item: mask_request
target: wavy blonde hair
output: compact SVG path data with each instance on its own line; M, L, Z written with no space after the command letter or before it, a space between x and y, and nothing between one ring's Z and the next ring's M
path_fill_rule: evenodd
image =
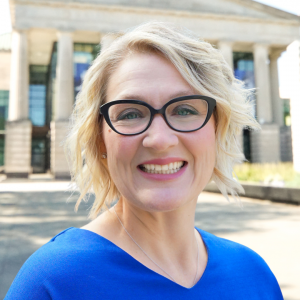
M99 107L106 102L106 93L108 81L111 75L125 57L131 52L155 52L161 54L173 64L189 84L197 91L202 94L216 99L217 103L214 113L216 124L216 162L211 179L215 182L224 196L228 199L228 193L235 197L243 190L241 184L233 178L233 165L244 160L238 141L238 137L244 127L260 128L252 115L252 105L249 99L249 92L243 86L242 82L234 78L233 73L220 52L210 44L201 40L193 34L185 29L179 28L171 24L153 21L137 27L117 36L112 42L103 49L85 75L81 91L77 97L75 107L71 117L71 126L65 147L71 172L72 179L76 182L81 194L76 204L76 210L81 201L88 198L89 193L95 193L95 200L91 209L89 217L94 219L100 211L121 195L111 178L105 159L101 158L101 148L103 144L101 133L103 119L99 114Z

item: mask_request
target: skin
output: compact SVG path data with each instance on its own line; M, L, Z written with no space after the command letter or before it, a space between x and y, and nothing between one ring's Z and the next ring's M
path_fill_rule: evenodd
M197 131L189 133L183 133L177 132L168 127L161 115L156 115L149 129L144 133L134 136L121 136L114 131L103 121L103 135L104 147L107 153L107 163L111 176L122 196L116 206L116 210L125 227L137 242L151 258L174 278L177 284L188 288L192 286L196 272L197 252L196 238L199 244L199 260L197 281L201 278L207 263L207 253L201 237L194 227L194 221L197 198L211 177L215 163L215 122L213 116L203 128ZM160 55L148 53L135 53L126 57L120 64L109 80L107 92L107 102L122 99L137 99L145 101L157 109L161 108L167 101L180 96L198 94L183 78L174 66L170 62ZM132 241L121 226L111 208L83 228L94 232L108 239L125 251L142 264L163 276L170 278L150 260L145 255ZM166 181L158 181L143 177L136 167L149 159L179 157L188 163L185 172L178 178Z

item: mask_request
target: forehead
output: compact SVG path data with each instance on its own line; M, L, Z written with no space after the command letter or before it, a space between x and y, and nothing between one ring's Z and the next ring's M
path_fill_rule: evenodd
M173 98L186 95L190 95L195 93L193 89L182 76L173 64L161 55L152 53L132 53L123 60L112 74L108 82L107 95L107 102L124 99L131 99L142 100L154 106L160 106Z

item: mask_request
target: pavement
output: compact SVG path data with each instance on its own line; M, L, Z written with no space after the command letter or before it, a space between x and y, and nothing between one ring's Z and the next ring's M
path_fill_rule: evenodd
M249 198L242 198L243 209L235 201L229 202L220 194L203 192L200 196L197 205L195 226L214 234L243 244L251 248L263 257L275 275L281 287L285 300L300 300L300 206L263 201ZM3 299L9 287L21 266L30 255L59 232L69 227L80 227L87 223L88 210L92 203L92 198L86 203L82 203L77 213L74 212L74 205L78 196L78 192L70 193L70 183L50 180L6 180L0 183L0 299Z

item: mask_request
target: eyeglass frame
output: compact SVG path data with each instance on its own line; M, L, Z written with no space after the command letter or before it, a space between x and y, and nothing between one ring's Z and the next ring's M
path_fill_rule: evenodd
M179 132L193 132L199 130L205 126L209 120L216 106L216 100L210 97L201 95L191 95L187 96L183 96L172 99L165 104L162 108L158 109L153 108L150 104L140 100L129 99L125 100L115 100L101 105L100 109L99 114L103 116L105 120L112 130L121 135L127 136L131 136L140 134L146 131L151 125L155 115L158 114L162 115L167 125L173 130ZM166 117L165 112L168 106L176 102L179 102L185 100L189 100L192 99L199 99L203 100L207 102L208 108L206 118L203 124L199 128L191 130L179 130L174 128L168 121ZM127 134L118 132L113 126L109 117L108 111L111 106L118 104L122 104L123 103L127 103L138 104L147 107L149 110L151 115L150 116L149 122L145 129L137 133L133 133Z

